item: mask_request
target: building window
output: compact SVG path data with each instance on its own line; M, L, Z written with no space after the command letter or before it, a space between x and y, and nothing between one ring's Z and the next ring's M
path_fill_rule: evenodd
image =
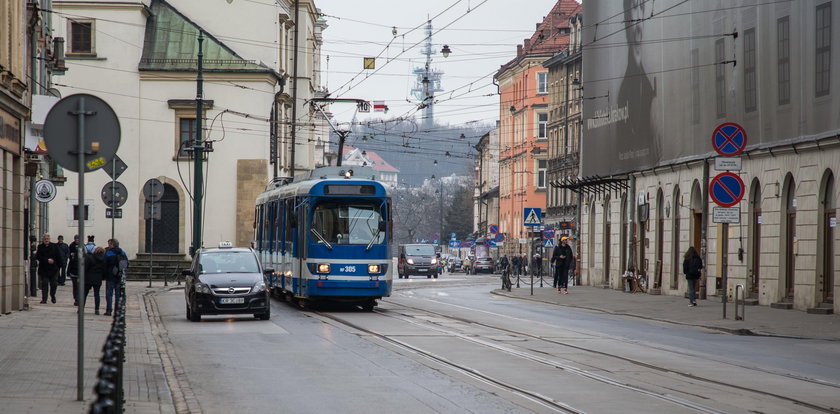
M778 65L778 105L784 105L790 103L790 44L789 21L789 16L785 16L777 20L777 43Z
M722 63L724 61L725 47L724 39L722 38L715 41L715 61L716 65L715 70L715 77L716 109L717 117L722 118L726 116L726 105L725 101L726 97L725 88L725 69L726 65Z
M538 164L537 187L540 188L546 188L546 178L547 160L538 160Z
M745 31L744 36L744 87L744 108L746 112L751 112L756 110L757 104L756 75L756 61L755 28L750 28Z
M699 49L696 48L691 50L691 66L692 64L691 75L692 101L692 123L696 125L700 123L700 109L701 105L700 96L700 78L699 55Z
M90 20L72 20L69 22L70 44L70 50L68 51L68 55L91 55L95 54L95 44L93 35L95 27L94 21Z
M78 204L74 204L73 209L73 218L74 222L79 220L79 216L78 209L79 211L79 206ZM90 215L89 214L89 205L84 205L84 218L86 221L89 220Z
M547 135L548 113L540 113L536 116L538 116L538 132L537 139L547 139Z
M79 199L73 199L69 200L66 200L66 213L67 225L76 225L72 222L77 222L79 219ZM84 219L87 221L92 222L93 220L92 212L93 208L93 200L85 200L82 204L83 208Z
M548 72L537 72L537 94L548 94Z
M189 147L189 142L195 139L196 127L195 118L189 118L181 117L178 118L179 132L179 149L178 153L180 157L185 157L189 155L189 152L185 149Z
M829 94L830 90L830 74L831 52L831 2L827 2L816 7L816 42L815 65L815 97L823 96Z

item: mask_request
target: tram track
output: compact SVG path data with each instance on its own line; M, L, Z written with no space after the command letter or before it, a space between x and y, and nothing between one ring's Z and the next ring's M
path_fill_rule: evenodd
M665 368L646 362L627 357L590 349L568 342L532 334L518 330L510 329L488 324L477 320L448 315L443 313L391 301L387 304L416 312L421 312L438 317L495 330L502 333L531 339L565 347L606 358L610 358L669 375L675 375L689 380L702 382L712 385L725 387L781 400L816 411L828 413L840 413L840 409L833 407L827 407L792 397L701 376L669 368ZM776 375L786 379L804 382L840 390L840 384L806 377L741 365L739 368L754 371L758 373ZM439 332L452 334L462 339L479 343L483 342L459 333L418 318L413 315L394 316L388 311L376 310L380 314L401 319L407 322L427 326L431 325ZM590 376L587 371L572 367L567 370L565 365L556 367L585 377L609 384L612 380L597 374ZM556 363L539 356L533 356L523 355L522 351L508 352L514 355L550 365L557 365ZM640 388L640 392L663 395L664 399L688 407L677 400L671 401L672 396L658 393ZM679 355L691 356L689 354L669 349L659 349ZM423 299L438 303L473 310L473 309L428 299ZM701 407L696 410L703 412L720 412L713 409L706 411ZM716 361L731 365L732 361ZM492 313L497 316L508 316L500 314Z

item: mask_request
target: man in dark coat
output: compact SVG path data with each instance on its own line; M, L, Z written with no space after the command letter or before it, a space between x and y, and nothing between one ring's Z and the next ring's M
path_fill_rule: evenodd
M568 237L562 236L560 240L560 244L554 249L551 260L555 267L554 284L557 288L559 293L568 294L568 278L569 268L574 259L573 253L571 248L567 243Z
M38 273L40 280L41 293L42 299L40 303L45 304L47 301L48 288L52 303L56 303L57 280L61 255L57 244L51 243L50 234L44 234L42 243L38 245L36 252L36 259L38 262Z
M73 241L69 246L68 264L67 269L67 274L71 280L73 288L74 307L78 305L78 277L79 269L78 271L79 259L80 239L78 235L75 235Z
M119 302L121 293L120 292L119 285L123 275L124 268L121 268L120 262L127 259L127 255L119 246L119 241L116 239L110 239L105 254L105 274L104 278L106 285L106 309L105 316L111 316L113 308Z
M59 250L61 255L61 259L59 263L59 269L58 286L64 286L66 278L66 270L67 264L69 257L69 247L64 241L63 235L59 235L56 244Z

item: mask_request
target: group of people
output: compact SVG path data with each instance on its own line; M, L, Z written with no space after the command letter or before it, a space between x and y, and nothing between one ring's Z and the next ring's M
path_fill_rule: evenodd
M118 239L108 239L107 247L97 246L94 241L94 236L88 236L86 245L80 246L81 240L77 234L70 245L65 244L63 236L59 235L57 243L52 243L50 234L44 234L41 244L36 247L35 258L38 264L38 274L40 281L42 304L47 304L48 294L52 303L56 303L57 286L64 284L65 277L70 277L73 289L74 306L79 306L82 313L89 293L93 290L95 315L100 315L100 289L104 281L106 303L105 316L111 316L114 304L120 299L119 283L128 264L127 255L120 247ZM78 298L78 284L80 259L84 269L84 297ZM82 257L78 256L82 249Z

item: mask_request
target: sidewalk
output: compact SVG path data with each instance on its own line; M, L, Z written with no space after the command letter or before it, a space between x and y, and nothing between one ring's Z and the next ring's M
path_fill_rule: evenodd
M93 297L88 298L84 327L84 343L85 347L83 401L77 401L77 314L73 305L70 280L63 286L58 286L57 303L40 304L40 297L30 298L30 310L14 312L0 316L0 407L0 413L87 413L90 403L95 400L93 389L105 339L111 327L112 317L105 316L104 282L101 291L100 315L93 315ZM151 289L147 289L148 282L128 282L127 287L127 341L124 384L126 400L126 413L174 413L175 409L164 375L142 296L148 292L162 289L161 282Z
M723 305L718 297L712 297L705 300L698 300L698 307L688 307L688 299L682 297L661 295L651 295L644 293L627 293L623 291L587 286L569 286L569 295L561 295L552 287L550 282L540 289L538 278L532 297L530 286L523 280L517 290L515 282L512 291L494 290L495 294L618 315L661 321L670 323L708 328L736 334L822 339L840 341L840 315L816 315L797 310L774 309L767 306L745 306L745 320L735 321L735 309L732 303L727 304L727 319L723 319Z

